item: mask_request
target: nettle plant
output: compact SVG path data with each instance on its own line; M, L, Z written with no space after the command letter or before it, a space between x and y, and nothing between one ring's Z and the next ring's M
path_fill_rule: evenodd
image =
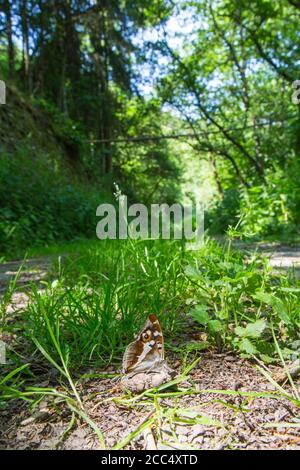
M285 278L284 282L271 273L271 269L266 259L253 255L249 259L246 254L232 251L230 241L225 247L212 242L208 242L199 254L185 269L185 274L195 289L194 293L196 304L191 311L192 318L200 325L208 336L209 340L221 351L228 347L232 347L242 353L246 357L256 355L266 362L277 360L274 356L275 348L272 331L274 331L282 346L283 354L287 357L295 356L299 339L298 334L300 318L300 312L298 295L299 287L295 287L295 280Z

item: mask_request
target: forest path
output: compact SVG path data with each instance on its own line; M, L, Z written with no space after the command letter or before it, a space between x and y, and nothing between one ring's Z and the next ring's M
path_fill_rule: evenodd
M182 382L179 395L174 397L168 391L159 398L159 411L151 399L141 395L131 398L117 387L115 378L110 378L107 372L113 375L119 372L111 367L105 371L90 370L90 378L82 382L77 381L77 388L85 404L85 411L104 435L106 446L110 449L124 440L128 443L122 447L128 450L177 450L268 449L300 450L300 440L298 427L299 409L290 401L276 393L276 387L259 372L254 363L229 353L218 354L214 351L202 352L199 361ZM26 402L15 401L7 412L0 414L0 449L45 450L57 449L72 450L99 449L99 442L96 436L85 422L78 420L74 427L70 429L70 410L64 405L60 414L56 413L52 398L46 396L34 411ZM183 363L182 355L168 351L168 361L179 376ZM53 381L53 376L45 371L37 377L35 386L49 386ZM178 349L184 350L184 345L193 338L191 331L177 340ZM143 431L139 429L152 415L155 419L155 426L149 426ZM275 366L268 367L274 377L282 369ZM286 394L291 394L291 387L285 383ZM102 379L97 378L98 373L102 374ZM284 423L293 423L290 427Z
M6 303L5 294L9 292L11 287L12 292L9 296L7 307L7 313L15 313L24 311L28 305L29 299L28 293L30 289L30 285L34 283L40 291L44 287L42 283L54 275L53 265L57 258L53 256L43 256L45 257L33 258L25 261L23 260L18 260L0 264L0 303L3 298Z
M278 243L274 244L269 243L257 244L246 244L239 242L234 242L234 247L243 251L252 252L256 252L265 257L268 258L272 267L276 272L285 271L289 269L295 269L295 270L300 278L300 246L291 246Z
M21 287L27 286L32 282L39 282L47 278L48 272L53 262L53 257L43 257L39 258L35 258L28 260L24 261L20 260L0 264L0 296L5 291L10 282L14 280L18 274L16 284Z
M19 272L16 282L17 287L12 296L10 303L9 310L14 311L19 311L27 307L28 297L26 291L29 287L31 283L35 283L39 288L42 288L42 281L48 280L51 276L56 274L52 267L58 258L58 254L29 259L25 261L18 260L0 264L0 299L6 292L10 283L14 280ZM234 247L243 251L250 253L257 252L269 259L271 265L277 273L285 272L289 269L294 268L300 279L300 246L291 246L280 244L246 244L239 242L234 242ZM64 253L63 258L67 255Z
M21 288L27 288L30 283L34 282L38 284L49 277L53 264L59 257L58 256L46 256L30 259L25 261L21 260L12 261L0 264L0 297L3 295L9 284L16 276L20 269L20 272L16 281L17 286ZM263 256L267 257L270 261L271 266L277 271L294 268L298 273L300 278L300 246L291 246L280 244L246 244L239 242L234 242L234 247L243 251L252 252L257 252Z

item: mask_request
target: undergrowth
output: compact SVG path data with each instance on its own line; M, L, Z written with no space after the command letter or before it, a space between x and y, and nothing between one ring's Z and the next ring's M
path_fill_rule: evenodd
M111 364L118 370L125 347L151 312L158 316L165 334L167 352L176 349L174 339L190 328L193 319L193 330L201 333L202 341L190 341L176 351L182 359L183 366L188 368L191 361L200 357L202 350L208 348L218 351L234 350L245 357L257 360L263 366L262 371L269 379L268 363L276 362L285 365L285 361L297 359L299 354L300 299L300 283L294 271L280 276L273 273L267 261L256 254L238 252L232 249L232 240L238 233L232 229L224 246L208 239L199 251L187 251L182 243L165 241L105 241L81 244L79 252L71 252L64 261L59 258L54 271L56 275L45 283L41 289L31 285L29 303L23 315L14 317L7 313L7 307L16 287L16 282L12 283L2 301L1 312L1 336L10 339L7 352L8 362L2 367L3 377L0 382L1 406L6 407L11 399L25 399L33 406L44 396L52 396L69 406L73 420L82 419L92 427L103 448L105 440L95 423L91 422L87 409L77 388L80 381L91 369L97 374ZM57 384L44 388L35 386L39 370L57 370ZM167 419L181 419L180 410L161 410L159 415ZM159 388L146 396L155 404L163 390ZM196 394L194 388L181 390L180 386L173 394ZM299 405L299 397L292 393L283 395ZM121 448L128 444L132 436L117 446ZM283 389L278 389L279 397L283 394ZM157 415L151 415L151 424Z
M0 216L0 256L10 259L12 252L14 257L23 255L26 249L33 246L45 246L60 240L67 241L82 237L93 237L96 223L96 207L104 200L109 201L113 198L108 193L107 185L94 184L89 186L80 182L78 178L62 170L59 159L54 159L47 154L35 156L20 150L13 155L8 153L0 155L0 197L1 201Z

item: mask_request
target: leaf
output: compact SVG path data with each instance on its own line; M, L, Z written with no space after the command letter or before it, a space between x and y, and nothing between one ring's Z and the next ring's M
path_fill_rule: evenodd
M256 295L253 295L253 298L267 304L272 306L273 304L273 299L274 301L273 295L263 292L259 291L254 294Z
M207 312L207 307L204 305L200 305L193 309L191 313L193 319L202 325L207 325L209 321L209 316Z
M204 415L203 415L198 411L194 409L178 409L176 412L176 416L189 419L194 420L194 423L191 421L190 425L191 424L199 424L206 426L213 426L222 427L222 425L220 421L215 420L208 416Z
M214 420L211 418L207 416L203 416L203 415L197 418L197 424L200 424L206 426L213 426L222 427L222 425L220 421Z
M192 352L201 351L208 349L210 343L206 341L191 341L186 344L186 349L188 352Z
M104 437L102 433L98 427L90 417L84 412L73 406L69 403L68 404L73 413L78 414L82 419L86 421L86 422L93 430L97 436L99 441L100 447L102 450L105 449L105 441Z
M292 323L287 309L283 301L274 295L262 292L258 292L252 297L255 299L259 300L264 303L272 307L272 308L278 315L282 321L287 324L291 324Z
M283 291L281 292L294 293L298 293L300 292L300 288L292 287L281 287L277 290Z
M221 331L222 331L222 323L218 320L210 320L208 324L209 329L211 332L212 333L217 333Z
M243 337L244 336L245 328L239 326L237 327L236 327L234 331L235 331L235 334L241 337Z
M257 353L257 350L254 344L247 338L243 338L239 343L239 346L240 350L245 352L248 354L253 355Z
M33 341L37 347L47 360L64 376L67 377L66 373L57 363L49 354L43 347L36 338L32 338Z
M1 385L8 381L14 376L19 373L30 365L29 363L28 363L21 366L16 369L15 369L9 373L3 378L1 379L0 384Z
M244 336L246 337L255 338L259 338L265 330L267 325L265 320L264 319L260 319L253 323L249 323L246 327L244 332Z
M190 277L196 279L201 279L202 275L196 267L191 265L188 265L185 269L185 274Z
M149 417L144 420L141 424L136 427L136 429L126 436L111 449L114 450L119 450L126 446L133 439L139 436L146 428L151 426L154 422L155 416L151 416L154 414L152 412Z
M267 364L271 364L277 361L277 359L266 354L260 354L260 358L263 362Z
M288 325L293 323L289 315L289 313L286 307L281 300L280 302L277 306L277 310L278 315L284 323Z

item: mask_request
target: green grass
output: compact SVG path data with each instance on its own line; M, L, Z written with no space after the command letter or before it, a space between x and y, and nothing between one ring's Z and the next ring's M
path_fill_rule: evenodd
M87 250L93 250L97 251L99 247L99 240L93 239L81 238L77 238L79 239L68 242L62 241L54 244L50 244L47 246L39 246L31 247L26 250L26 256L29 258L41 257L46 256L56 256L73 255L80 256L85 254Z
M24 318L24 332L29 344L34 340L38 340L43 348L57 356L47 325L58 333L64 354L68 356L72 367L93 364L104 367L113 361L119 362L125 346L150 312L156 313L167 330L172 331L179 322L178 315L183 305L186 294L186 281L181 271L181 250L178 245L160 242L154 245L144 242L132 244L125 242L102 241L85 248L79 255L70 254L67 261L59 269L60 271L56 279L48 283L42 293L32 288L30 304Z
M207 342L221 350L234 348L246 357L257 355L264 361L279 360L272 336L270 327L271 323L285 358L292 358L297 355L298 333L300 325L300 282L292 272L286 276L277 277L273 275L267 261L255 254L246 264L243 253L232 250L230 243L224 246L208 240L198 252L186 251L180 242L158 241L91 241L81 240L72 244L60 244L43 251L57 260L53 269L56 274L50 281L44 283L43 292L32 286L29 305L20 322L5 322L4 310L17 284L13 282L2 300L2 332L21 330L28 349L32 354L36 348L36 340L56 361L58 357L48 326L59 335L62 353L67 356L71 369L93 364L99 367L120 363L125 346L130 341L149 313L157 313L167 337L180 329L186 315L191 315L201 331L207 335ZM63 260L55 255L59 253L68 253ZM35 249L30 254L38 256L40 252ZM199 353L199 348L194 348L194 352Z

